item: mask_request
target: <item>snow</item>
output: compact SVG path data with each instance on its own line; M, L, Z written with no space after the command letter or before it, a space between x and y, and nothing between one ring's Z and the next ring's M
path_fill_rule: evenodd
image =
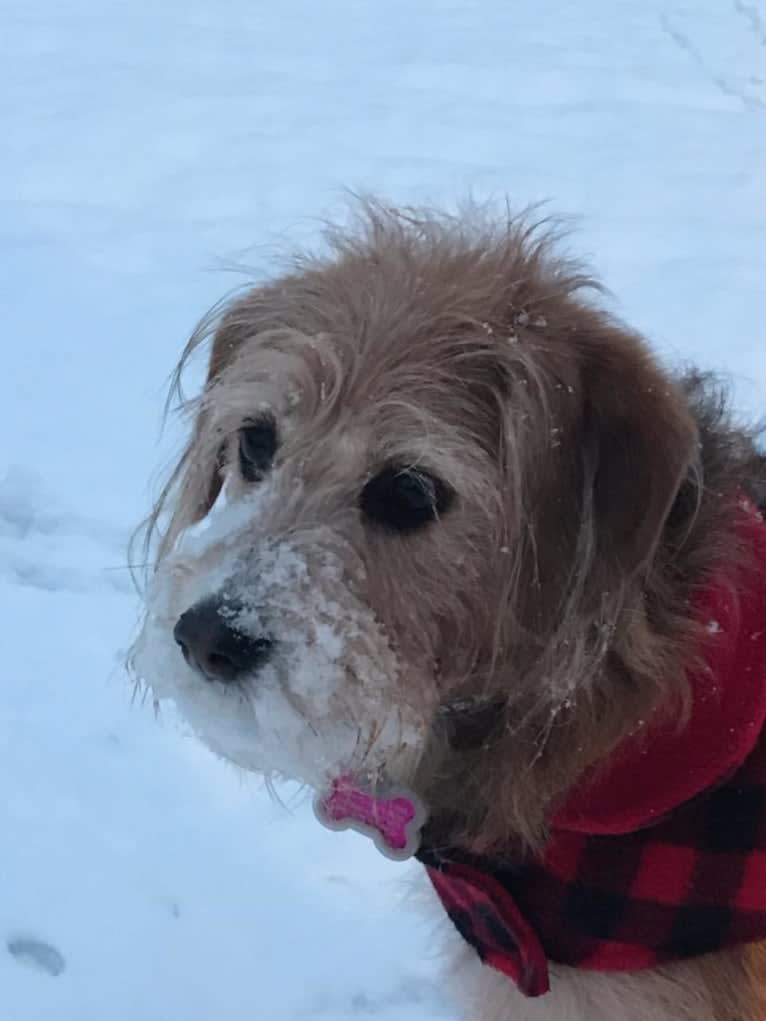
M169 462L181 436L175 424L159 439L164 385L190 329L210 304L243 279L235 267L267 268L273 256L316 233L316 217L336 210L344 187L373 189L397 200L451 201L467 194L509 196L517 205L544 199L574 219L573 249L587 253L617 297L614 305L673 359L697 359L731 374L743 412L763 413L766 364L763 325L766 265L766 0L623 0L619 3L455 0L361 4L345 0L284 0L280 3L4 0L0 36L0 285L4 393L0 408L0 593L3 681L0 691L0 1016L11 1021L129 1021L378 1017L390 1021L449 1021L453 1016L438 991L442 920L409 896L414 867L386 861L359 835L324 832L307 802L286 791L287 809L273 803L259 784L218 763L172 719L132 694L121 663L139 611L125 566L127 534L148 507L150 474Z

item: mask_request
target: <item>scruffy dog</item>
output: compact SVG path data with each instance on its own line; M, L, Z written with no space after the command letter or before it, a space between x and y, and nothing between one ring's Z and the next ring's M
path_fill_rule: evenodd
M210 748L246 769L295 777L321 792L344 776L373 798L389 788L409 791L428 812L417 853L458 932L457 992L471 1021L756 1021L766 1015L766 886L766 524L766 461L751 432L733 426L718 386L698 371L672 375L660 367L641 338L609 317L594 299L594 281L560 255L547 228L473 211L455 217L364 202L344 229L330 230L321 254L297 258L285 274L224 305L205 321L185 349L180 367L212 336L207 383L194 403L191 439L149 522L162 535L133 666L158 698L171 697Z

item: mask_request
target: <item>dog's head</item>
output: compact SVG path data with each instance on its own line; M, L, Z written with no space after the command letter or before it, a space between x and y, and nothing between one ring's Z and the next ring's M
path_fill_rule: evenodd
M158 696L171 696L211 748L245 768L290 775L319 788L342 773L372 784L380 777L414 786L430 805L436 825L476 844L515 834L532 839L555 797L626 732L661 697L658 666L668 651L646 592L659 549L673 539L669 512L694 463L697 433L684 401L639 340L582 297L591 282L551 252L549 240L522 224L408 214L369 204L349 231L331 233L327 250L231 304L190 342L187 355L212 332L208 381L194 408L192 436L154 517L169 512L134 664Z

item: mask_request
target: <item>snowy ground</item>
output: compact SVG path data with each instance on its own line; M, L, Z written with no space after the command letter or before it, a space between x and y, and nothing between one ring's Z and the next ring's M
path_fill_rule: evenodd
M544 198L577 219L578 242L619 297L618 308L673 358L698 358L732 373L743 409L766 411L766 0L553 0L391 0L376 4L342 0L218 1L4 0L0 12L0 291L4 391L0 411L0 1019L7 1021L342 1020L374 1015L386 1021L447 1021L451 1015L438 996L436 922L403 906L407 869L386 863L360 838L321 832L303 804L281 811L260 790L214 762L170 721L155 722L150 706L132 705L119 657L132 632L137 605L124 566L127 533L146 509L148 477L174 449L173 429L158 443L163 383L197 314L240 279L224 269L232 264L268 267L270 252L314 232L313 215L331 211L343 186L377 189L397 199L447 200L466 193L510 195L521 204Z

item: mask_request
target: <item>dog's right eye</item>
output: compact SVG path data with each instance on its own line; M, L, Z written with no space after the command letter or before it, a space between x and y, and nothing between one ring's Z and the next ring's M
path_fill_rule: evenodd
M390 467L385 469L368 482L363 489L360 500L361 510L370 521L397 532L408 532L419 528L437 519L452 504L453 492L444 482L432 475L418 469Z
M243 478L250 482L260 481L266 472L271 468L278 444L276 424L271 416L266 415L245 424L239 431L239 464Z

